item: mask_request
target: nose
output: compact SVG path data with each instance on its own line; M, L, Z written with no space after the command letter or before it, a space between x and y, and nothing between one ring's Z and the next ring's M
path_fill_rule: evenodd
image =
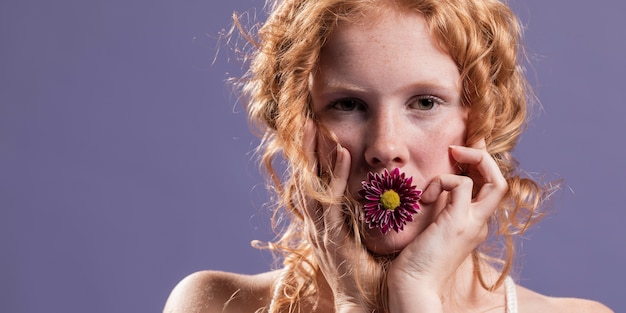
M371 116L369 127L370 131L365 141L366 142L365 157L368 165L375 169L403 167L408 161L409 157L409 150L406 144L406 130L409 130L403 125L408 121L404 121L405 117L396 114L391 110L383 110Z

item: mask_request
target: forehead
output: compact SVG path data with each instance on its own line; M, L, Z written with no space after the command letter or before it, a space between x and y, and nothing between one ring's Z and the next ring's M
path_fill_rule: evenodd
M322 49L318 66L325 81L340 79L350 76L350 81L357 83L361 81L368 82L386 80L387 84L420 81L435 81L444 83L449 87L457 87L459 76L458 68L448 53L442 50L433 36L425 20L420 14L412 12L401 12L397 9L388 8L364 15L357 22L342 21L337 26Z
M324 48L328 46L337 46L343 43L356 41L367 42L382 42L383 40L390 42L403 37L411 37L420 41L430 40L431 38L427 25L422 15L416 12L405 12L398 8L384 7L375 11L371 10L363 12L357 18L338 21L336 26L332 32Z

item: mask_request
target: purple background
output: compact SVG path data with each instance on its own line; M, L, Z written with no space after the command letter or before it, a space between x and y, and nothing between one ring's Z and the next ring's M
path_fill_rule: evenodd
M212 65L218 46L216 38L222 28L229 28L231 11L264 6L262 0L218 1L200 0L120 0L98 1L62 0L2 0L0 10L0 312L160 312L171 288L185 275L204 268L250 273L269 270L270 256L249 247L251 239L270 239L264 189L250 150L258 143L249 133L244 112L223 80L241 72L232 52L223 47ZM618 311L626 311L625 291L626 233L623 197L626 189L625 148L626 32L625 5L620 1L570 1L516 0L513 5L527 26L526 39L534 68L528 72L544 109L523 137L517 153L525 170L554 179L565 178L566 186L558 195L548 217L526 236L521 254L521 284L550 295L585 297L600 300Z

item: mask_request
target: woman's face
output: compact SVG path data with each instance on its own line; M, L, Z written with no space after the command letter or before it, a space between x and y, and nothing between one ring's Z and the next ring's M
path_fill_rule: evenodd
M455 63L448 54L439 49L431 36L422 17L416 14L405 14L389 9L374 17L366 18L362 24L340 24L322 50L318 69L312 76L310 87L314 112L325 127L336 135L339 143L351 153L351 168L347 191L356 199L361 201L358 193L368 172L381 172L385 169L391 170L397 167L412 178L418 189L423 189L439 174L460 172L449 154L449 145L464 145L468 110L461 104L460 75ZM381 255L400 251L432 222L446 200L444 195L441 200L429 205L421 204L421 211L404 228L402 232L389 231L385 236L377 229L368 230L364 240L368 249ZM319 156L333 156L334 145L319 144ZM321 166L330 167L330 158L320 158Z

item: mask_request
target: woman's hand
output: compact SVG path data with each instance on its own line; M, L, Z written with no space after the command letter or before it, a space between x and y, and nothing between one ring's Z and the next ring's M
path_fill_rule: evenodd
M468 176L448 174L437 176L423 192L421 202L426 205L441 210L430 225L410 244L403 250L392 264L387 279L391 312L419 311L422 305L431 308L423 312L441 311L441 301L446 285L459 267L486 237L488 232L487 223L508 190L508 185L495 161L486 150L484 140L472 147L450 146L450 153L454 160L466 166Z
M361 244L356 242L348 228L343 210L343 202L350 170L350 155L348 151L337 144L334 164L332 169L316 161L330 156L319 156L316 151L320 151L321 141L328 140L318 133L317 127L310 119L306 124L305 137L306 148L310 164L318 164L315 170L320 172L324 178L328 180L328 190L335 203L331 204L322 204L311 199L307 199L307 206L305 212L305 227L314 251L315 258L333 294L336 312L372 312L367 309L362 297L359 286L371 294L379 292L380 280L372 277L371 273L379 273L381 270L373 270L377 263Z

